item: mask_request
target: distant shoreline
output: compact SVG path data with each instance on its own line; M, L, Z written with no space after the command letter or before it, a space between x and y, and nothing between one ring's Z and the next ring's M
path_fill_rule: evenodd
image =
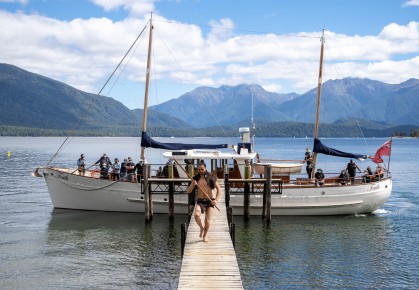
M141 137L140 130L133 126L80 130L66 130L0 125L0 136L9 137L65 137L69 136L74 137ZM319 137L334 138L387 137L396 136L402 138L415 137L419 137L419 126L413 125L402 125L386 128L358 128L346 125L322 124L319 131ZM239 137L238 125L234 126L213 127L205 128L187 128L183 129L162 127L151 127L146 131L153 137ZM301 138L313 138L313 125L304 123L269 123L257 126L255 136L260 137Z

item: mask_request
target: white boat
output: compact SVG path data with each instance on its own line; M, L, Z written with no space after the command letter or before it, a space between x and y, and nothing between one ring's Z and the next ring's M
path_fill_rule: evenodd
M264 172L265 166L271 166L274 178L283 180L281 185L273 185L271 201L271 215L343 215L365 213L370 213L379 208L386 202L392 192L392 179L389 175L369 183L359 181L352 185L341 185L337 177L326 178L324 187L316 187L312 180L293 178L293 174L301 172L302 162L284 164L275 162L257 162L257 155L250 141L251 137L249 128L240 128L241 142L234 146L198 144L188 144L184 147L177 143L160 143L155 141L146 134L148 86L150 69L150 55L149 53L146 77L146 87L141 146L141 159L145 161L143 152L147 148L159 148L168 149L163 155L173 167L175 179L153 177L147 178L150 188L154 213L168 213L169 200L168 185L174 181L174 213L187 215L189 206L189 197L185 190L189 183L189 177L180 166L185 167L193 174L194 168L199 160L207 160L207 169L222 180L226 174L232 180L247 178L255 179ZM145 212L143 182L112 181L100 178L98 172L88 170L84 176L78 175L75 168L45 167L36 168L36 176L44 176L54 208L126 212ZM321 92L321 76L324 41L323 33L321 44L321 49L318 97L318 105L316 117L314 155L314 164L318 154L337 150L324 146L318 139L318 114ZM233 182L231 186L230 201L234 214L243 214L244 194L239 182ZM263 196L261 192L250 195L250 215L261 215ZM149 25L150 29L149 52L152 41L152 24L150 19ZM264 181L253 183L260 188ZM173 164L174 159L181 165Z

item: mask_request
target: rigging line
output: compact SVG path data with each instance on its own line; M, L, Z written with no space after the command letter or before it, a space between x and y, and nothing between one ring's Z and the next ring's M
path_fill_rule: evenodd
M249 30L233 28L220 27L216 26L205 25L195 24L191 24L194 26L205 28L219 29L222 30L235 31L251 33L258 34L269 34L273 35L289 37L308 38L315 38L319 39L322 37L305 35L291 34L286 34L269 32L261 31ZM179 24L179 22L172 21L166 20L152 20L155 22L162 22L174 24ZM192 25L190 24L185 24L183 25L190 26Z
M171 56L172 56L176 63L178 65L185 76L189 76L188 75L180 64L179 62L174 55L163 39L160 36L157 30L155 30L155 34L157 35L164 45L169 52ZM215 117L213 113L213 112L210 111L210 113L213 118L218 125L222 132L224 133L225 137L228 137L227 134L219 122ZM189 80L191 81L190 78Z
M100 90L96 95L96 97L98 97L107 85L123 62L129 53L135 45L135 44L146 29L150 22L149 20L143 29L132 44L119 63ZM69 138L71 136L67 136L66 138L52 157L47 164L47 167L57 155ZM81 122L85 120L87 116L87 114L80 116L79 122L75 125L73 130L77 130L81 126ZM91 101L87 110L87 112L89 112L93 106L95 102L95 98L92 97Z
M108 96L120 78L128 65L131 61L133 57L139 46L144 38L145 34L142 34L143 37L137 43L136 47L135 48L131 54L128 60L120 71L119 75L117 77L108 91L106 95L107 96ZM138 38L136 39L138 40Z
M58 178L57 180L63 184L69 186L69 187L81 190L88 191L94 191L103 189L113 185L114 184L119 181L114 181L111 183L107 185L101 187L93 188L84 188L73 185L72 184L72 183L62 181L62 180Z
M358 128L367 147L369 147L369 144L368 144L362 129L360 125L359 120L355 112L351 102L349 100L348 94L345 87L342 82L339 82L340 85L344 93L343 94L346 99L347 103L349 106L355 118ZM342 76L339 72L337 66L337 64L328 46L326 44L326 48L330 58L332 60L333 66L337 75L340 80L342 80Z

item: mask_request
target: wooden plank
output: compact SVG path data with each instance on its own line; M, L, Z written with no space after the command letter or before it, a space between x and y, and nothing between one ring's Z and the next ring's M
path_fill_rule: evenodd
M234 248L230 237L226 211L223 186L220 199L217 204L221 211L214 210L212 216L211 225L207 237L209 241L206 244L199 236L200 230L192 215L187 232L187 235L178 287L178 289L243 289L240 273ZM203 222L205 216L201 216Z

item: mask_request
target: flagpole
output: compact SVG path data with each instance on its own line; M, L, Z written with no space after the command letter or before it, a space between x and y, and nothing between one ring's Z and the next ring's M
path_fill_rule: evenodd
M390 139L390 150L388 162L387 171L387 177L388 177L390 170L390 166L389 168L390 164L391 155L392 143L392 136Z

